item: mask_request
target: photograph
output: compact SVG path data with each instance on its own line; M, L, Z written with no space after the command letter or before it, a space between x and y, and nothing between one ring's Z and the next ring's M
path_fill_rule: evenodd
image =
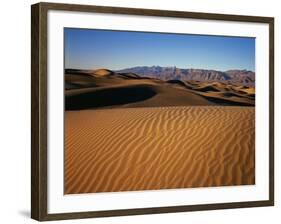
M171 7L165 9L133 7L125 7L41 2L31 5L31 180L31 217L36 220L43 221L185 212L275 206L274 119L274 102L275 16L264 16L261 11L255 15L248 13L213 13L217 10L185 11L184 7L174 11Z
M71 28L64 27L64 194L73 194L130 191L157 190L248 185L255 185L255 38L251 37L205 35L198 34L168 33Z

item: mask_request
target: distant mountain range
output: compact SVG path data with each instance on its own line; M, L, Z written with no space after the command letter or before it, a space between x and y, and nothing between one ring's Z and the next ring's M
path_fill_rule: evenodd
M238 70L218 71L214 70L194 69L183 69L175 67L147 66L140 66L136 67L128 68L116 71L114 72L121 73L133 73L138 75L142 77L147 77L159 79L166 81L169 80L192 81L191 80L195 81L208 82L217 81L221 82L254 87L255 85L255 73L251 71L245 70Z

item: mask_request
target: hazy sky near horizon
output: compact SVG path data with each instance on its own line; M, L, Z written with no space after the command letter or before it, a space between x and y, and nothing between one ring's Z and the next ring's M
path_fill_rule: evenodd
M116 70L138 66L151 66L155 65L164 66L175 66L179 68L187 68L210 69L225 71L231 69L245 69L255 71L255 38L241 37L210 36L206 35L175 34L121 31L113 31L90 29L64 28L65 68L90 69L108 68L106 69Z

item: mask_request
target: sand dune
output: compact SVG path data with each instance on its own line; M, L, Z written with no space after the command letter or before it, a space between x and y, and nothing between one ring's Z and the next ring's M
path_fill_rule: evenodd
M113 74L113 72L107 69L99 69L94 71L90 74L98 77L108 76L112 74Z
M179 107L134 108L70 111L65 112L65 194L96 192L105 192L166 189L231 185L246 185L255 183L255 117L253 107L195 106Z
M66 110L96 109L96 108L145 107L172 106L194 106L219 105L242 106L254 106L255 102L255 89L252 87L245 87L216 82L200 82L173 80L164 81L159 79L145 78L132 73L115 73L109 70L103 69L92 71L71 71L65 75L66 88L65 95L65 106Z
M255 107L255 88L248 86L240 86L233 84L214 81L210 82L173 80L162 80L155 78L141 77L133 73L118 73L105 69L93 70L83 70L67 69L65 78L65 193L113 192L118 191L151 190L196 187L225 186L255 184Z
M128 84L126 83L120 85L116 85L108 87L104 87L84 88L71 90L66 92L66 110L72 110L91 109L105 107L109 108L132 107L147 107L170 106L199 105L215 105L215 104L201 96L190 91L179 88L173 88L163 85L158 85L152 82L145 82L135 82L136 84L132 82Z

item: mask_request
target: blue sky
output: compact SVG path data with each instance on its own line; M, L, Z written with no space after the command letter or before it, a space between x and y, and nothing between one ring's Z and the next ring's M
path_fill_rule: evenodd
M65 52L65 68L93 69L104 68L115 70L139 66L150 66L154 65L165 66L175 66L181 68L190 68L211 69L223 71L231 69L245 69L255 71L255 38L196 35L139 32L113 31L88 29L64 28Z

